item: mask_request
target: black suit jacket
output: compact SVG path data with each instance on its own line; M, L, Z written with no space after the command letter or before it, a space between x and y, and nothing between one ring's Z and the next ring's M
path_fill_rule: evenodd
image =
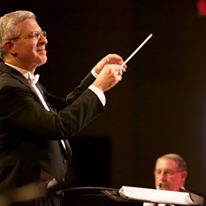
M58 98L46 92L44 88L40 87L50 106L54 112L45 110L35 93L33 92L24 76L17 71L1 62L0 65L0 192L4 191L39 180L40 172L42 170L53 176L59 183L59 185L64 185L68 181L69 167L71 155L67 141L67 151L61 149L60 139L67 139L73 136L84 127L100 113L104 109L98 98L88 87L95 79L90 72L79 86L74 89L65 99Z

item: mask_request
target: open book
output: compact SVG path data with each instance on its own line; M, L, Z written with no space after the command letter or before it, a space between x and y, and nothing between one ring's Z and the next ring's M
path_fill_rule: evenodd
M148 202L161 203L177 205L203 205L204 201L203 197L193 193L189 192L182 192L170 191L153 189L137 187L126 186L122 186L119 191L119 193L121 197L133 200L138 200Z

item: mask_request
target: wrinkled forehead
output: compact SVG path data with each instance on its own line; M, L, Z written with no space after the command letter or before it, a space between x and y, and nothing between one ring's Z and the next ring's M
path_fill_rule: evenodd
M156 163L155 168L156 170L159 169L157 170L161 169L165 169L176 170L178 167L177 163L173 160L171 159L158 159Z
M29 18L31 19L26 19L18 24L18 27L20 34L31 32L36 31L41 31L41 28L38 23L35 19L33 19Z

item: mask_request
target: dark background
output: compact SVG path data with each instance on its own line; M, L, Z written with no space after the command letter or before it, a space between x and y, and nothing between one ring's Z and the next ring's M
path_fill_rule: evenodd
M35 13L42 28L48 32L48 62L39 69L41 76L41 81L48 90L62 97L80 82L80 81L102 57L109 53L119 53L125 60L130 54L151 32L155 36L144 46L128 64L128 69L121 82L114 88L106 94L107 98L106 112L100 116L86 128L75 138L71 139L74 155L74 165L76 185L84 185L105 186L118 188L124 185L128 185L140 187L153 187L153 169L156 158L164 153L177 152L185 158L188 164L189 175L186 186L191 190L206 194L206 110L206 17L201 16L197 8L197 0L109 0L71 1L61 0L57 1L37 0L0 0L0 15L19 9L31 10Z

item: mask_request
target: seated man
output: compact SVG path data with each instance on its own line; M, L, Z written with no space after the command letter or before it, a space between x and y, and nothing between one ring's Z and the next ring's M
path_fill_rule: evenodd
M178 154L172 153L168 153L157 158L155 165L154 175L155 183L155 188L158 189L162 190L179 191L186 191L184 186L187 176L187 168L186 161ZM155 206L158 204L146 202L142 205L145 206ZM157 205L160 206L164 206L168 204L159 204Z

